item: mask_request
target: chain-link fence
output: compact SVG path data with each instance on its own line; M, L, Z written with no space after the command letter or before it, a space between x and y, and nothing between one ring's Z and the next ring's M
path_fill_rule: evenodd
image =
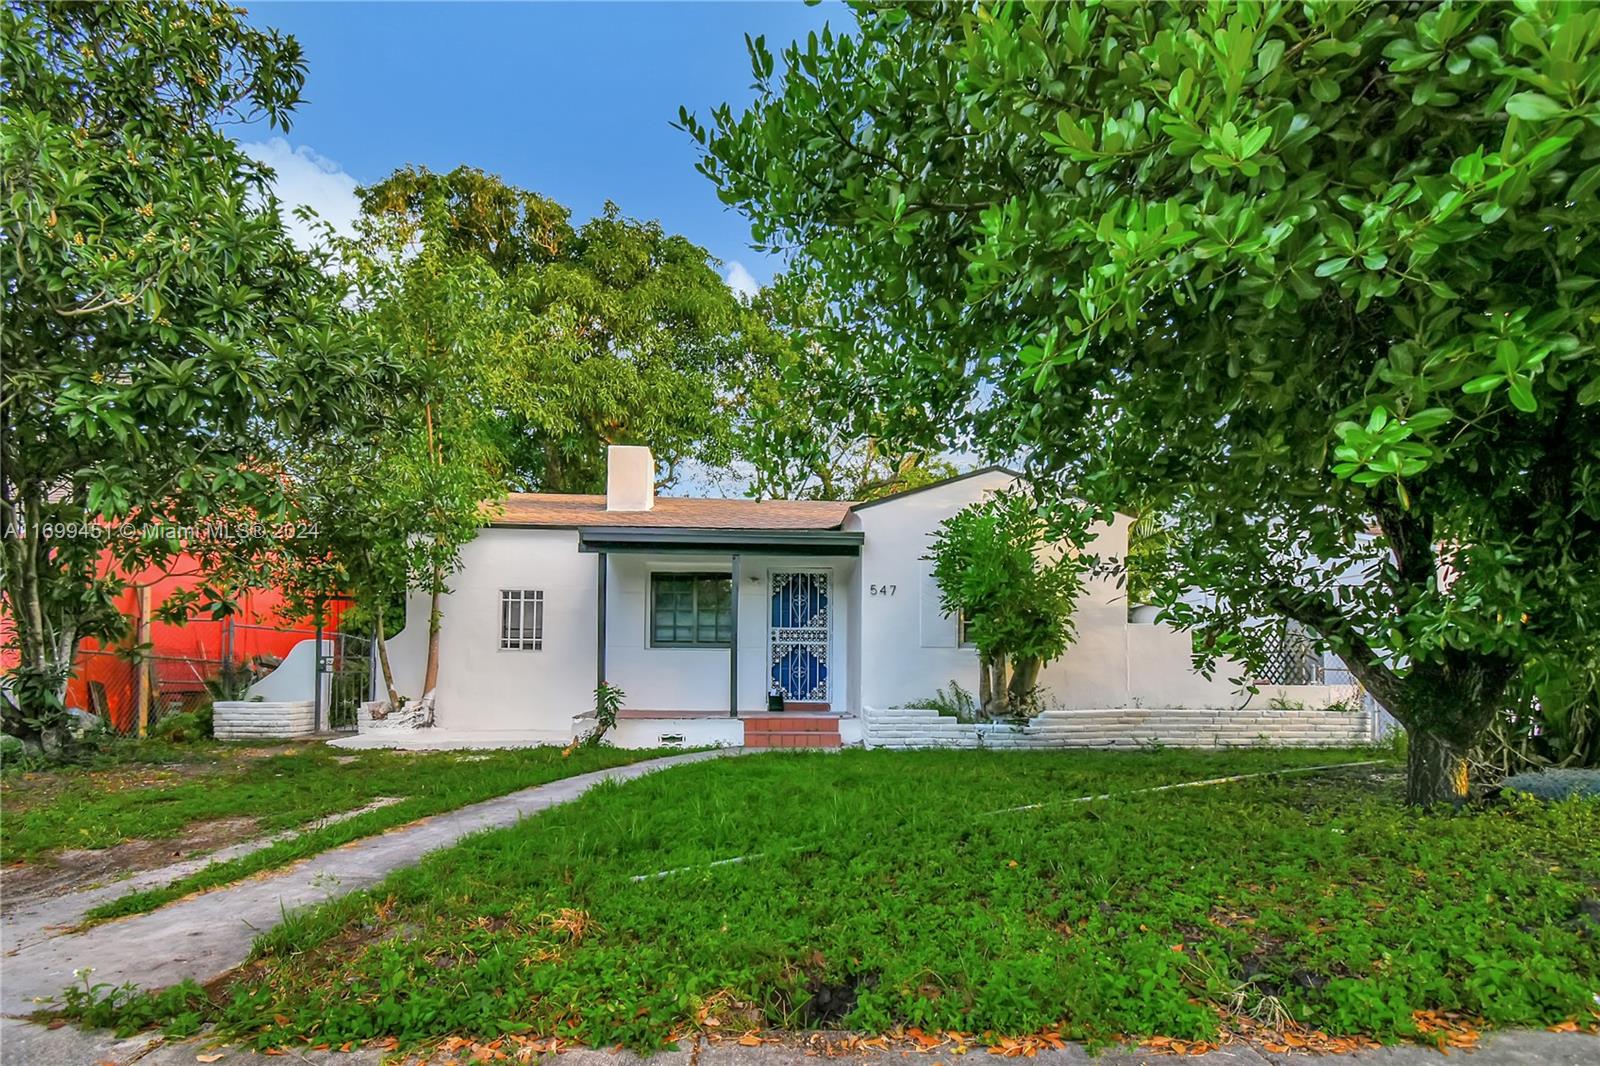
M226 626L215 658L204 653L176 654L97 649L81 649L65 696L68 707L92 714L117 732L131 735L150 730L172 714L194 711L215 701L244 699L250 686L272 672L296 644L316 637L316 630L239 623ZM323 633L324 654L318 659L314 689L321 704L319 720L334 730L356 730L358 705L369 697L371 685L371 640L365 636L329 631Z
M239 698L252 682L270 668L217 658L134 653L103 650L80 651L66 695L68 706L91 714L104 721L117 732L136 734L142 725L148 730L170 714L191 712L217 699Z

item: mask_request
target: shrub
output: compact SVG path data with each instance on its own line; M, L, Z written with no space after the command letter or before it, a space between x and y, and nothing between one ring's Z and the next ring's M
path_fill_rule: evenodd
M150 730L150 735L156 739L175 744L187 744L208 738L212 735L213 721L213 709L208 704L194 711L170 713L161 718Z
M236 701L245 699L249 689L256 679L256 674L247 663L226 661L221 666L217 674L205 681L205 688L213 700Z
M941 524L927 556L940 590L942 611L965 620L966 637L977 647L980 659L978 710L983 718L1026 716L1034 710L1040 668L1062 655L1075 636L1073 617L1077 598L1095 558L1080 550L1089 540L1088 526L1093 517L1087 509L1068 505L1042 506L1021 492L1006 492L964 508Z
M6 734L0 734L0 767L9 768L18 764L25 754L24 744L19 738Z
M958 682L952 680L947 690L943 688L936 690L933 696L910 701L904 705L909 708L934 710L943 716L953 717L962 722L969 723L977 721L979 716L976 702L973 695L962 687Z

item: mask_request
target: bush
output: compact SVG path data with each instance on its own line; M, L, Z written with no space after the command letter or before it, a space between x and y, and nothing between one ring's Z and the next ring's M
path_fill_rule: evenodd
M213 718L213 708L208 704L194 711L170 713L160 719L149 731L153 738L175 744L186 744L209 738L212 734Z
M8 768L18 764L26 752L23 743L19 738L6 734L0 734L0 767Z
M1502 788L1549 800L1560 800L1575 797L1600 798L1600 770L1590 769L1550 769L1516 774L1505 779Z
M978 708L974 696L953 679L947 689L937 689L932 696L909 701L904 705L909 708L933 710L945 717L953 717L964 723L976 722L979 718Z

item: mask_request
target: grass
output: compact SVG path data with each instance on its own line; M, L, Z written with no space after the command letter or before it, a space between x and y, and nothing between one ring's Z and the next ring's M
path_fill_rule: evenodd
M189 749L155 745L145 749L160 762L142 762L122 752L113 764L11 777L0 783L5 816L0 855L6 861L37 860L65 847L105 848L127 840L173 838L198 823L243 816L255 817L261 834L292 828L390 796L400 801L322 828L311 829L231 861L210 864L194 874L157 889L127 894L90 910L91 922L146 911L194 891L224 884L420 818L549 781L657 756L661 752L579 747L567 758L555 747L478 752L341 751L319 743L279 747L276 754L258 755L262 749L212 743Z
M1600 893L1600 803L1524 801L1467 813L1420 814L1399 805L1399 767L1284 776L996 814L1001 808L1195 779L1375 756L1369 752L1041 753L848 751L842 754L780 753L698 764L592 792L517 826L477 836L368 891L294 917L257 941L258 958L225 989L168 991L165 1005L129 992L75 995L68 1013L96 1024L137 1024L157 1015L213 1023L262 1047L394 1037L410 1045L456 1035L485 1040L512 1033L651 1050L700 1027L836 1027L1022 1035L1051 1029L1089 1041L1124 1035L1206 1039L1225 1010L1391 1040L1417 1033L1416 1011L1457 1010L1497 1025L1541 1025L1589 1015L1600 980L1600 942L1578 905Z

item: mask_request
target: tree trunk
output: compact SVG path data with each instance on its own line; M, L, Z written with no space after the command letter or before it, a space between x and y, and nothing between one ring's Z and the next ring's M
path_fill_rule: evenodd
M977 709L981 715L986 715L992 699L990 663L988 657L980 657L978 690L977 697Z
M1419 729L1407 731L1407 763L1406 802L1412 806L1429 807L1439 804L1461 806L1468 797L1469 775L1465 749L1435 734Z
M375 628L375 643L382 676L391 710L399 710L402 703L394 682L386 641L382 606L376 611Z
M1034 694L1038 684L1038 677L1042 667L1041 661L1037 659L1023 658L1015 661L1011 678L1008 687L1008 711L1014 716L1024 714L1034 700Z
M15 631L18 664L10 674L8 688L0 697L0 722L6 732L21 739L30 753L55 756L70 746L71 738L64 706L65 690L75 657L76 626L59 626L62 641L55 638L57 630L45 609L45 580L40 571L49 566L49 549L41 534L44 498L36 484L22 486L17 501L8 501L4 511L6 526L0 533L5 539L4 590Z
M422 696L425 700L436 688L439 670L440 646L440 638L442 619L441 602L444 579L442 568L435 564L432 575L428 638L428 647L425 673L422 686Z
M1005 655L995 654L980 661L979 708L985 720L1006 716L1008 705L1008 665Z

